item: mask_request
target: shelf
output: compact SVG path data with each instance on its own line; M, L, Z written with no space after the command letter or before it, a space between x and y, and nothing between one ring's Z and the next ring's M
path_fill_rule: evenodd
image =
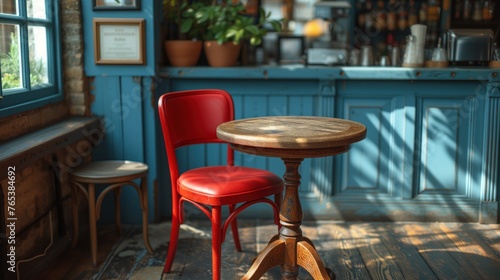
M474 28L489 28L495 31L495 28L499 26L500 22L490 21L483 21L463 20L459 20L461 21L456 20L451 22L451 27L454 28L465 28L469 29Z

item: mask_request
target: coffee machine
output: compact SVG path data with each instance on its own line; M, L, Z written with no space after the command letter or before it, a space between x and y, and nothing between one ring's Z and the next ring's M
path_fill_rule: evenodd
M307 52L307 64L326 65L347 65L347 52L349 44L349 37L348 22L351 5L349 1L344 1L324 0L314 3L314 14L315 18L319 18L328 22L328 34L311 42Z

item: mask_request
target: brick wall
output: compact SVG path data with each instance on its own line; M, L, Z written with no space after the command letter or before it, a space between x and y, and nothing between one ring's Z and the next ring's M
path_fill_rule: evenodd
M62 50L64 70L64 90L69 106L69 110L72 115L89 115L87 82L84 71L83 62L83 31L81 11L81 5L80 1L68 0L61 0L62 31Z
M71 186L68 182L68 172L62 174L61 195L62 212L58 211L60 204L58 204L56 188L54 183L56 178L51 166L52 157L48 156L31 163L26 169L16 170L15 189L16 206L15 251L17 269L15 273L7 270L0 272L0 279L12 280L19 279L37 279L36 275L50 266L57 265L54 261L69 248L72 237L72 223ZM59 158L59 162L64 163L66 159L72 157L79 145L84 147L83 140L57 152L55 156ZM77 198L80 216L79 221L82 226L88 224L87 203L85 196L80 194ZM81 240L88 239L88 230L83 226L79 231ZM89 161L90 157L81 157L80 161ZM0 183L3 187L8 185L6 180ZM89 142L84 145L89 146Z

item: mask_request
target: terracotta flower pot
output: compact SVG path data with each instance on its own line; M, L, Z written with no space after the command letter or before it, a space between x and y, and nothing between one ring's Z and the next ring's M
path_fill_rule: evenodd
M201 41L183 40L167 40L164 44L165 50L169 61L172 66L181 67L187 67L196 65L200 56L203 46Z
M208 41L204 43L205 56L206 55L209 65L213 67L227 67L236 65L237 60L241 49L241 44L236 45L231 42L225 43L220 45L215 41Z

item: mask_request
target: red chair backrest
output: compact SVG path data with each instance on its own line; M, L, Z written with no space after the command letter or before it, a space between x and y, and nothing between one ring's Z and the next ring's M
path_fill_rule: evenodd
M178 176L178 170L175 149L187 145L209 143L226 143L216 137L216 129L220 124L234 119L234 114L233 101L231 97L226 91L215 89L200 89L165 93L159 98L158 109L171 175L173 185ZM232 165L234 153L232 149L228 148L228 164Z

